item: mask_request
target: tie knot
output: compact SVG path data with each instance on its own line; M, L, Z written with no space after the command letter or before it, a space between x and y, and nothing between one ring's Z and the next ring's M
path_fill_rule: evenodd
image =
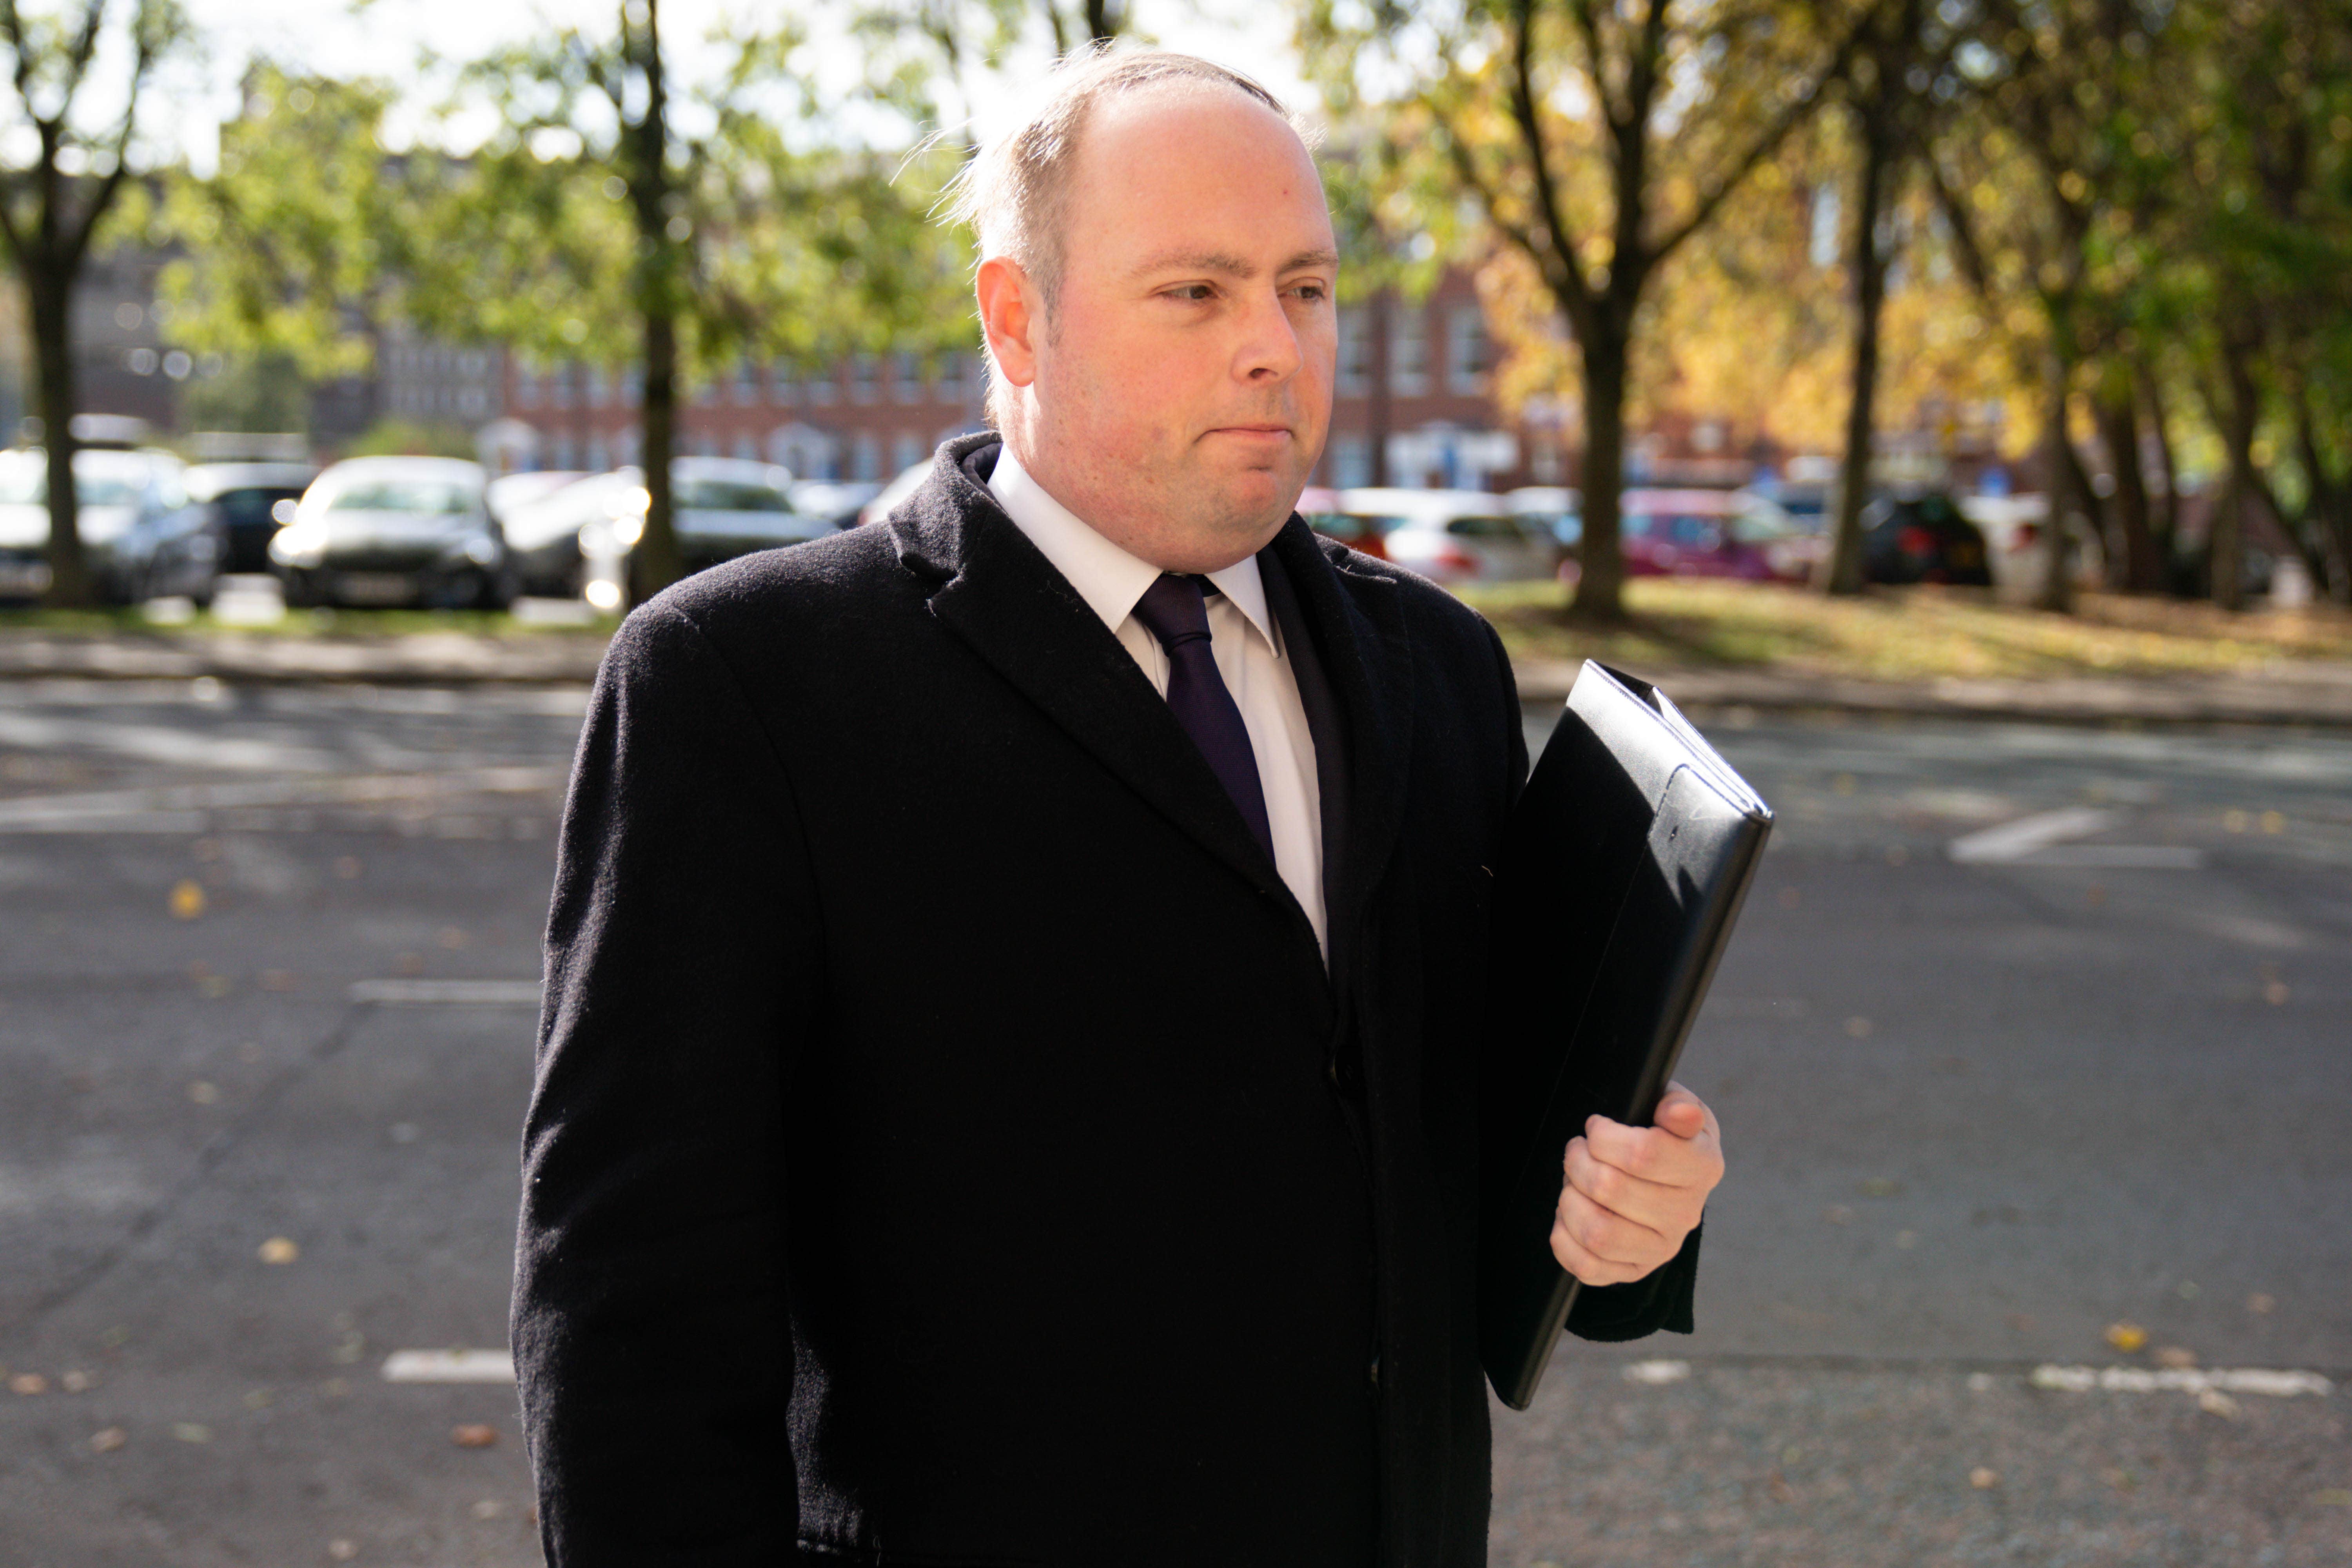
M1204 595L1198 578L1164 573L1145 591L1132 611L1167 650L1172 652L1180 644L1210 637Z

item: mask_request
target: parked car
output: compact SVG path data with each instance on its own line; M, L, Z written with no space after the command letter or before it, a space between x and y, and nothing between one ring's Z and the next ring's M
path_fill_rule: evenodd
M1513 515L1546 530L1565 551L1573 552L1580 542L1582 526L1580 492L1570 487L1525 487L1507 492L1505 498Z
M86 447L74 452L78 533L100 599L114 604L132 603L146 589L151 561L159 548L194 525L179 477L184 466L172 454L153 450ZM45 592L50 580L46 557L50 521L47 505L47 454L37 447L0 451L0 598L30 598ZM217 574L218 563L212 563L205 578ZM199 547L189 545L186 555L193 560Z
M1626 574L1702 576L1753 581L1802 582L1810 577L1822 554L1822 538L1771 501L1746 491L1633 489L1623 492L1621 507L1621 547Z
M932 471L934 465L933 458L927 459L903 470L877 494L859 508L855 524L860 526L884 520L917 490Z
M576 596L584 589L584 574L579 532L591 515L604 517L600 495L576 488L604 477L577 470L542 470L504 475L486 486L486 503L503 534L520 593L556 597Z
M290 606L334 605L504 608L515 596L517 585L501 531L485 504L486 474L479 464L458 459L404 456L355 458L331 466L305 491L291 521L272 538L268 553Z
M838 531L833 519L796 509L791 473L779 466L720 458L679 458L671 466L674 521L685 566L689 573L753 552L803 542ZM642 537L647 497L640 469L628 467L563 489L545 504L570 504L578 521L577 542L585 561L583 592L602 609L617 605L621 563Z
M1383 535L1391 520L1381 516L1350 514L1343 510L1339 492L1322 487L1309 487L1303 491L1295 509L1314 532L1374 558L1388 559Z
M264 573L269 571L268 544L279 529L291 520L297 504L320 470L312 464L279 462L224 462L198 464L185 470L184 482L190 502L205 509L225 543L226 554L221 569L236 573Z
M790 484L789 495L793 507L805 515L824 521L838 530L856 526L863 509L883 490L883 485L869 481L798 480Z
M1934 583L1991 587L1990 558L1984 531L1962 515L1957 504L1946 495L1931 492L1910 499L1880 498L1864 508L1862 515L1864 571L1869 581L1895 584Z
M1335 519L1377 532L1387 558L1442 584L1549 579L1558 573L1562 552L1548 530L1513 515L1505 498L1486 492L1441 489L1361 489L1339 491Z

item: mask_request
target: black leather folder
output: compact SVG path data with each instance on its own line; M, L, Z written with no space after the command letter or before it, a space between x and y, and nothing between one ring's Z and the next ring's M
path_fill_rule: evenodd
M1594 1112L1631 1125L1649 1125L1696 1016L1759 861L1772 818L1769 808L1654 687L1588 660L1510 820L1494 898L1495 966L1482 1087L1481 1355L1496 1394L1514 1409L1528 1407L1581 1288L1554 1259L1549 1239L1562 1184L1564 1149Z

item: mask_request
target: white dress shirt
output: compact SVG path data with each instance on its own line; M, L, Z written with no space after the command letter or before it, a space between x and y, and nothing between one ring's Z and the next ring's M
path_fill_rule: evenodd
M1265 798L1277 871L1307 915L1328 960L1319 795L1315 748L1294 672L1283 651L1281 633L1268 608L1257 563L1253 556L1206 576L1219 592L1206 600L1213 658L1247 730ZM1001 451L988 487L1008 515L1108 627L1164 699L1170 663L1158 639L1131 612L1161 569L1128 552L1063 506L1025 472L1007 445Z

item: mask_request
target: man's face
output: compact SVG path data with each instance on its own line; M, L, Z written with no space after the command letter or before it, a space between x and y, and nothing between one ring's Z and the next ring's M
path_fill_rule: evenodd
M1285 521L1321 453L1328 426L1336 345L1334 238L1318 174L1306 149L1281 118L1235 89L1187 83L1136 91L1099 105L1081 132L1063 239L1064 270L1049 321L1034 282L1001 260L982 268L982 307L1001 371L1016 390L1007 435L1038 482L1076 514L1138 556L1172 571L1216 571L1259 550Z

